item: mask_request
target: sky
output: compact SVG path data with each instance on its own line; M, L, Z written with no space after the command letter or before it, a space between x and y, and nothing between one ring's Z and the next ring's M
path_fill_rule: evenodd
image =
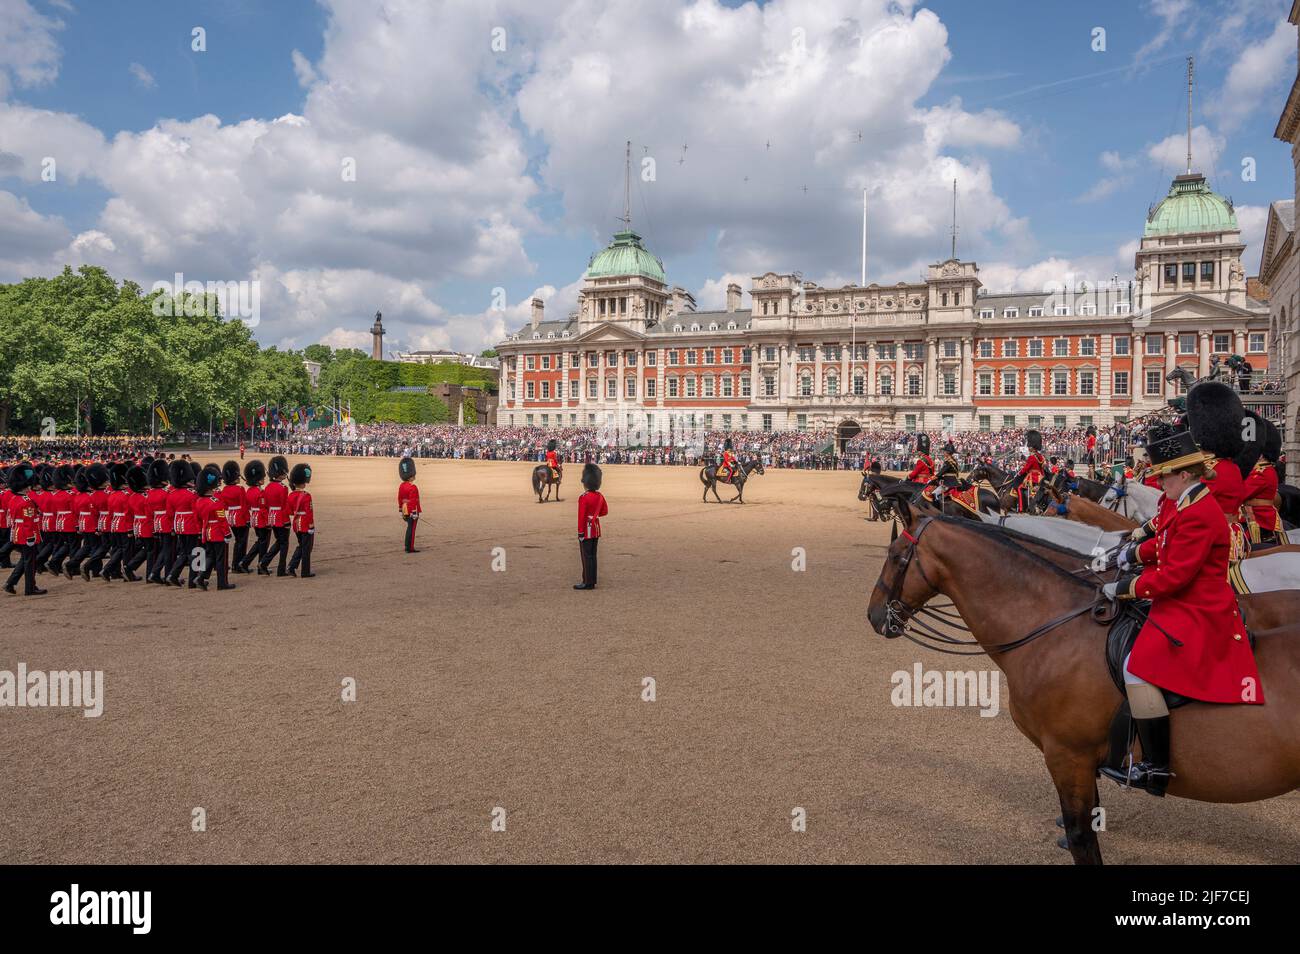
M526 322L534 295L558 318L572 310L587 262L622 224L625 142L632 142L631 225L702 309L723 307L727 282L792 270L827 286L859 281L862 189L868 191L868 282L912 281L951 252L952 182L957 179L957 256L976 261L988 291L1035 291L1062 279L1129 280L1145 214L1186 166L1186 56L1194 56L1193 165L1236 204L1249 275L1257 272L1268 203L1293 196L1291 154L1272 134L1296 71L1297 29L1285 21L1291 0L933 0L776 0L762 4L696 0L0 0L0 283L93 263L149 288L173 280L257 283L256 335L263 345L368 347L374 312L383 311L387 349L440 348L481 351Z

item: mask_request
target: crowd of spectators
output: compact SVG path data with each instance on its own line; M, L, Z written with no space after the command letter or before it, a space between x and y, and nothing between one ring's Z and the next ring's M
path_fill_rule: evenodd
M96 460L138 458L146 454L156 455L161 453L163 445L162 437L123 435L80 436L63 435L50 438L22 435L0 436L0 460L41 459L80 460Z

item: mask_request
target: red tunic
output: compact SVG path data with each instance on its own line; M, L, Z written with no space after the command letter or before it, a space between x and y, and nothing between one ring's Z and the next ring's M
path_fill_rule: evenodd
M288 489L282 482L274 481L264 487L263 499L267 512L268 525L274 527L283 527L288 525L289 517L287 500L288 496Z
M151 539L153 535L153 514L148 494L140 492L132 492L129 501L131 510L132 524L132 532L137 539Z
M249 512L250 525L255 529L266 528L268 524L268 514L264 504L264 495L263 488L259 486L249 486L246 491L246 499Z
M580 539L600 538L601 534L600 517L608 514L607 502L603 495L596 491L587 491L578 498L578 534Z
M1279 483L1276 469L1269 463L1261 460L1244 482L1245 504L1249 508L1254 520L1262 531L1274 532L1278 529L1278 512L1274 505L1274 500L1278 493Z
M412 514L422 513L421 508L418 487L412 480L399 484L397 501L399 509L406 505L406 512Z
M0 529L5 529L9 527L10 521L8 511L8 506L13 496L12 491L6 487L0 490Z
M208 543L224 542L229 532L229 527L223 501L218 497L207 496L197 498L195 502L195 512L200 524L202 542Z
M558 470L560 466L557 451L547 450L545 454L546 463L553 469Z
M311 494L306 491L295 491L289 495L289 507L292 529L297 533L306 533L314 530L314 515Z
M247 497L243 488L235 484L223 486L218 495L219 498L225 506L228 524L232 527L244 527L249 525L250 518L247 503Z
M54 531L68 533L75 532L75 520L73 507L75 495L71 490L61 490L54 493L55 512Z
M198 535L200 531L200 520L195 508L197 497L193 490L183 488L173 490L168 499L167 512L167 524L171 527L173 532L179 535Z
M76 529L78 533L87 534L95 531L96 519L92 504L92 494L88 492L79 492L74 496L73 511Z
M128 492L119 490L109 494L107 507L109 515L108 531L112 533L124 533L129 531L131 520L129 498Z
M927 454L923 454L918 457L915 465L907 478L908 481L917 482L927 482L934 476L934 464L932 458Z
M1128 669L1135 675L1164 689L1210 703L1262 703L1264 699L1256 666L1239 613L1236 597L1227 579L1230 542L1229 531L1216 501L1205 485L1195 487L1171 512L1157 533L1156 558L1132 584L1131 596L1152 600L1148 619L1135 642ZM1182 643L1174 646L1165 633Z
M53 532L56 512L56 501L52 491L40 491L39 494L34 492L28 496L36 504L40 512L40 522L42 534Z
M1017 476L1025 475L1027 483L1037 484L1048 470L1046 461L1040 452L1034 450L1029 456L1018 472Z
M40 528L40 511L37 504L24 495L16 493L11 495L8 509L9 521L11 528L11 542L16 546L40 543L42 539Z
M146 508L151 517L151 528L152 534L165 534L171 532L171 526L166 522L167 502L170 496L165 488L151 488L146 495Z
M90 509L94 512L95 522L95 531L101 533L107 530L109 517L108 510L108 493L103 490L93 490L90 494Z

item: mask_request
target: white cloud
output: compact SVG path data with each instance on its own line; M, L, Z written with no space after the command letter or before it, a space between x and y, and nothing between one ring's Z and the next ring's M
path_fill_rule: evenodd
M1177 36L1187 36L1192 29L1195 21L1195 8L1190 0L1148 0L1146 6L1148 13L1157 18L1161 24L1155 34L1135 53L1134 62L1139 65L1151 55L1163 49Z
M1246 247L1241 256L1242 264L1248 274L1258 274L1268 213L1268 206L1237 205L1234 210L1241 232L1241 241Z
M130 73L136 80L141 87L147 89L152 89L156 87L156 81L152 74L142 65L133 61L128 68Z
M1244 120L1260 106L1276 107L1271 92L1288 87L1295 74L1296 30L1286 19L1280 19L1266 38L1246 46L1228 69L1223 85L1207 103L1206 112L1217 119L1221 129L1231 131L1239 127Z
M1215 168L1226 147L1226 139L1221 135L1213 133L1204 125L1197 125L1192 129L1192 159L1193 171L1202 171L1209 175ZM1172 175L1181 174L1186 170L1187 152L1187 139L1185 134L1174 134L1147 147L1146 155L1158 168Z
M0 0L0 100L6 96L11 85L22 87L35 87L51 83L58 75L61 51L54 34L64 26L61 20L41 14L26 0Z

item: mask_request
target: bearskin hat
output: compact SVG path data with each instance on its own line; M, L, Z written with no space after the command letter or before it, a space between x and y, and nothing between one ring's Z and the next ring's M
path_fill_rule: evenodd
M1026 444L1031 450L1042 451L1043 447L1043 441L1041 433L1037 430L1031 429L1027 431L1025 436Z
M282 456L277 455L271 458L268 469L268 475L271 480L279 480L289 473L289 466L287 460Z
M74 471L73 478L73 484L77 491L81 493L86 493L91 489L87 479L87 472L88 468L80 466Z
M927 433L922 432L917 435L916 440L916 448L919 453L930 454L930 439Z
M94 463L89 466L85 472L86 481L91 490L97 490L102 489L109 481L110 475L106 467L102 464L98 463Z
M244 468L244 476L246 483L250 486L256 486L261 484L266 478L266 467L259 459L254 459L247 462Z
M593 463L587 463L582 471L581 480L582 485L589 491L597 491L601 487L603 475L600 467Z
M126 482L132 492L137 493L144 493L148 486L148 479L144 469L138 466L133 466L126 472Z
M128 468L126 464L122 463L113 463L109 469L109 478L111 486L115 490L119 490L125 485Z
M11 490L16 493L23 492L36 478L36 473L30 462L22 461L12 466L9 471L8 478L8 483Z
M183 460L173 460L169 466L169 481L174 488L181 488L186 486L193 482L193 473L188 463Z
M1279 428L1270 421L1264 420L1266 433L1261 455L1270 463L1276 464L1280 458L1282 446L1282 438Z
M956 455L956 449L951 441L946 441L943 447L944 454Z
M1267 421L1252 411L1245 411L1245 418L1249 419L1252 424L1247 424L1243 421L1242 429L1243 435L1243 450L1232 459L1244 477L1249 475L1260 458L1262 454L1267 436ZM1246 435L1250 436L1251 440L1246 440Z
M724 450L733 450L734 448L732 439L728 438L724 440Z
M229 460L223 465L222 472L222 478L225 484L230 485L237 485L241 477L241 470L237 461Z
M149 485L155 489L161 489L167 485L169 477L169 469L167 461L161 458L152 460L149 466L148 473Z
M1246 414L1238 394L1228 385L1213 381L1204 381L1193 386L1187 395L1186 403L1189 429L1193 439L1201 449L1217 457L1234 461L1246 449L1242 431Z
M557 444L553 438L547 441L546 450L552 451L556 450Z
M218 465L212 463L203 467L195 477L196 493L200 496L206 496L221 486L222 480L222 470Z
M399 462L399 476L402 480L406 480L414 478L416 471L416 466L414 460L409 457L403 457Z
M52 491L54 488L54 480L55 476L54 469L48 465L42 464L36 468L38 478L41 489L45 491Z
M1084 432L1088 436L1097 436L1097 430L1095 425L1089 425Z
M72 484L75 471L71 465L65 464L60 466L56 469L55 484L57 489L65 491L71 489Z
M877 474L881 473L881 465L879 461L873 461L869 468L872 473Z
M302 486L310 482L312 473L311 469L306 463L299 463L293 467L289 479L290 484L296 486Z

